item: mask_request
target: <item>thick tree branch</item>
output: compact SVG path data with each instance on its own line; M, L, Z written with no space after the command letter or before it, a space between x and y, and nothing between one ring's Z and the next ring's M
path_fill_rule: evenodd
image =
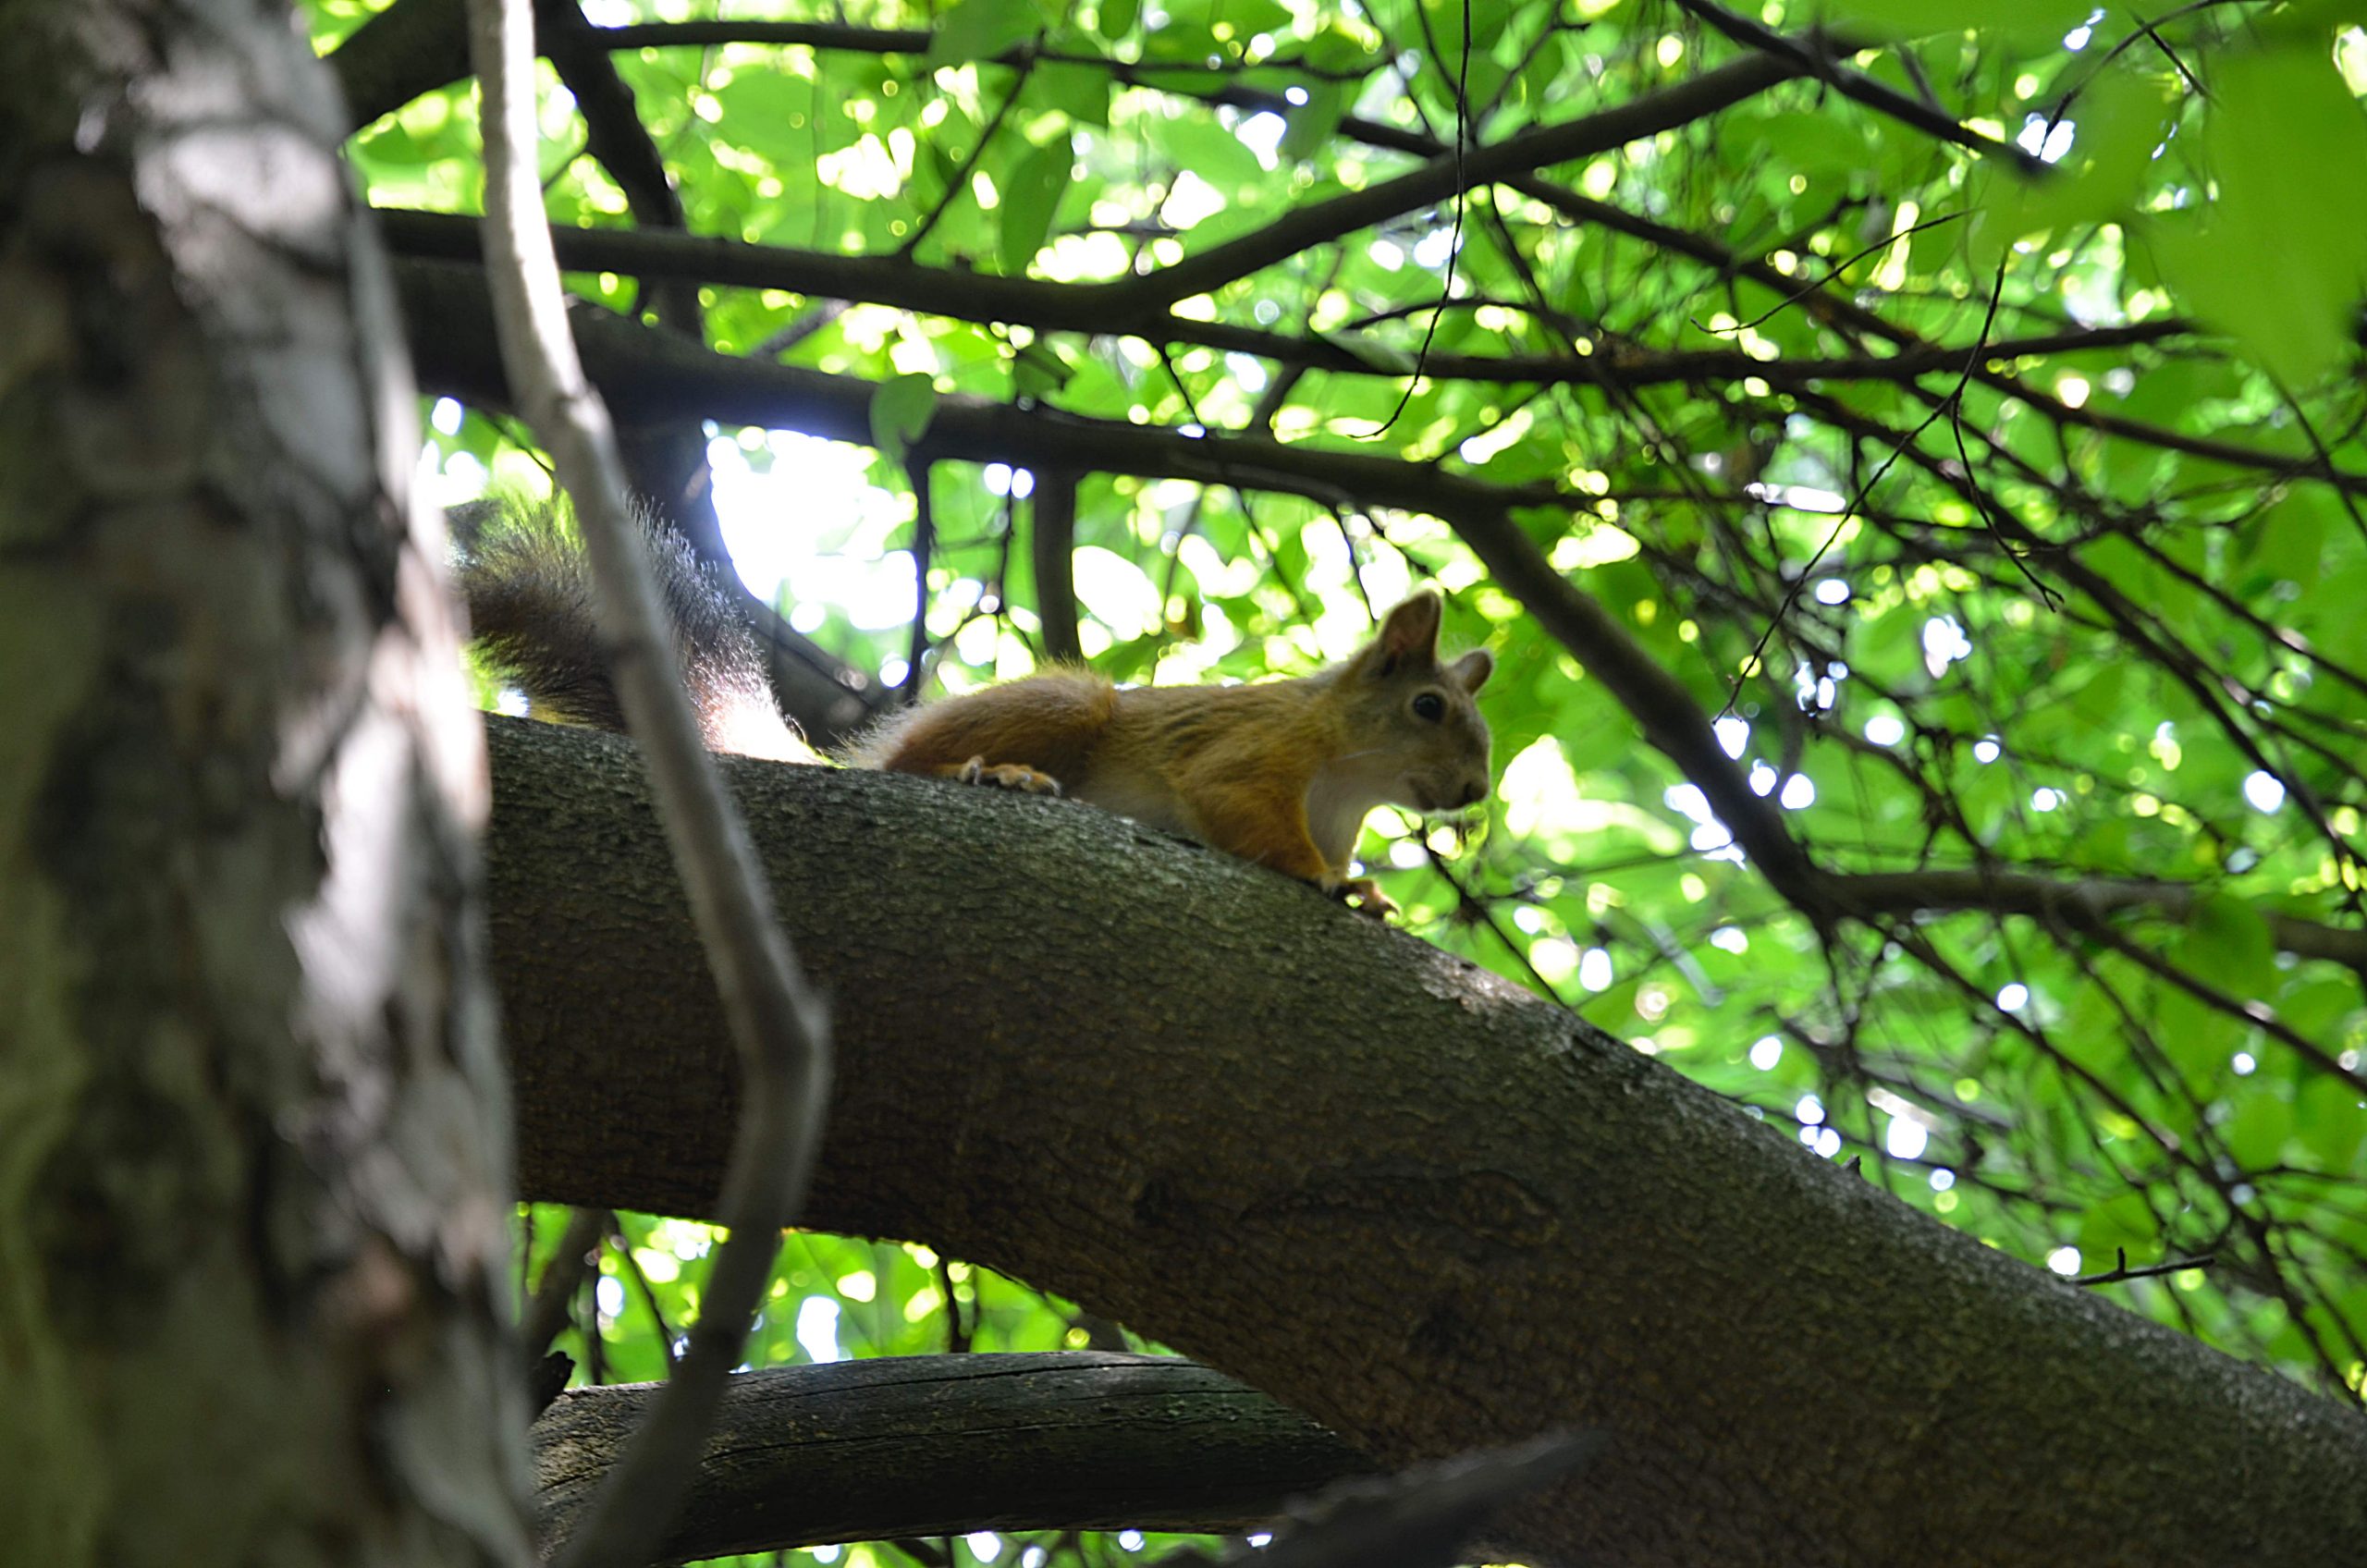
M729 1384L698 1475L662 1550L669 1561L863 1539L1003 1530L1134 1527L1222 1532L1271 1520L1288 1500L1371 1466L1337 1436L1221 1374L1180 1359L1088 1352L869 1359L742 1373ZM560 1542L651 1402L656 1384L577 1389L556 1401L533 1431L538 1536Z
M331 59L346 87L356 124L365 124L416 96L460 80L468 71L464 51L445 43L437 30L456 26L460 0L398 0L351 36ZM734 43L878 55L930 55L938 36L928 30L874 28L840 23L716 18L591 29L596 45L615 52L655 48L713 48ZM1201 62L1132 61L1025 43L980 62L1019 69L1040 64L1078 65L1106 73L1112 81L1189 96L1207 96L1209 80L1253 75L1262 80L1355 81L1371 73L1372 66L1327 67L1287 55L1211 67Z
M1605 1427L1613 1445L1580 1485L1515 1513L1508 1543L1538 1561L1872 1565L2324 1564L2367 1536L2367 1422L1939 1226L1573 1017L1397 933L1371 929L1293 883L1083 808L881 776L743 763L732 767L812 964L835 997L849 1069L809 1212L817 1224L920 1239L1073 1295L1298 1407L1391 1464L1576 1424ZM510 722L495 725L494 933L521 1096L521 1180L531 1196L675 1212L705 1211L719 1170L730 1058L635 777L611 739Z
M364 127L423 93L465 79L470 70L464 0L395 0L353 31L327 59L343 91L350 129Z

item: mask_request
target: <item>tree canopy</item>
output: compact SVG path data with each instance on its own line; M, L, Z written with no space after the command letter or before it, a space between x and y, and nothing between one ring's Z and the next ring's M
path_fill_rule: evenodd
M957 689L1078 655L1121 680L1255 679L1341 655L1412 585L1450 590L1450 636L1491 646L1500 791L1477 836L1399 822L1367 844L1417 933L1548 997L2006 1255L2074 1275L2150 1272L2098 1287L2124 1305L2344 1400L2367 1372L2367 948L2359 893L2367 708L2367 415L2355 369L2367 249L2367 41L2340 6L2199 4L2152 20L2045 0L1726 8L1693 0L1367 0L705 6L545 5L546 190L593 370L636 439L642 485L710 549L720 533L821 674L803 717L827 734L893 692ZM309 0L308 16L354 107L351 157L393 243L448 498L522 471L468 267L479 188L472 99L451 0ZM797 1240L763 1354L828 1350L832 1320L874 1349L1049 1347L1109 1330L925 1250ZM632 1219L599 1306L609 1371L652 1374L696 1229Z

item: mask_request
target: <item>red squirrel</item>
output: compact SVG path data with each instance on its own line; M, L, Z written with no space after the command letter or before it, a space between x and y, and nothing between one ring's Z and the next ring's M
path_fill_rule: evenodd
M922 704L879 722L844 753L849 765L1065 796L1172 831L1306 881L1379 915L1395 909L1370 879L1349 877L1353 851L1367 815L1385 802L1426 813L1460 812L1490 792L1490 732L1473 700L1494 668L1486 650L1439 659L1440 597L1421 590L1389 612L1375 638L1347 661L1306 677L1247 684L1122 688L1085 669L1061 668ZM491 529L468 551L460 570L474 634L487 662L521 688L540 716L620 729L580 549L547 513L513 518ZM650 540L687 677L710 747L779 760L819 761L774 706L758 643L736 614L731 594L671 532L653 526Z

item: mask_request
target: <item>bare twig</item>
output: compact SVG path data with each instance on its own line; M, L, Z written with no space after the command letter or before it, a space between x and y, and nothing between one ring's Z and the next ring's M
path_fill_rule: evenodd
M1814 34L1804 41L1782 35L1709 0L1677 0L1680 6L1733 41L1795 64L1846 97L1934 139L2007 162L2023 174L2036 178L2051 172L2046 163L2019 147L1999 141L1840 61L1846 51ZM1911 57L1908 51L1900 50L1901 57Z
M591 1261L610 1226L609 1215L598 1208L574 1209L557 1249L546 1266L522 1319L520 1346L530 1364L544 1354L567 1325L570 1303L591 1270Z
M2166 1261L2159 1264L2131 1268L2127 1262L2126 1248L2116 1248L2116 1266L2111 1270L2074 1278L2069 1282L2077 1286L2089 1287L2171 1274L2190 1269L2208 1268L2216 1262L2215 1256L2207 1253Z
M1343 1479L1292 1511L1302 1521L1269 1547L1231 1556L1227 1563L1262 1563L1273 1568L1441 1568L1458 1561L1471 1536L1503 1505L1582 1471L1609 1445L1603 1431L1588 1429L1550 1434L1518 1444L1469 1454L1387 1476Z

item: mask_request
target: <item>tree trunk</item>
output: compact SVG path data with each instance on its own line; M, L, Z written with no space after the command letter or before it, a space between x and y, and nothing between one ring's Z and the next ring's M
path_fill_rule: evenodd
M403 490L419 445L390 286L338 162L336 93L284 10L212 0L0 0L0 1513L9 1562L72 1565L518 1562L523 1559L521 1409L493 1295L507 1250L507 1139L472 888L484 768L439 583L441 543L412 528Z
M1602 1564L2263 1565L2324 1568L2367 1542L2367 1421L1937 1224L1572 1016L1411 938L1355 919L1302 886L1079 806L898 778L742 762L734 776L774 871L791 933L832 998L842 1070L812 1222L923 1241L1070 1295L1304 1410L1391 1463L1581 1425L1606 1428L1612 1448L1576 1482L1505 1522L1509 1547L1531 1559ZM628 753L610 738L507 721L494 726L493 934L518 1083L522 1182L531 1196L681 1214L708 1209L732 1119L728 1047Z

